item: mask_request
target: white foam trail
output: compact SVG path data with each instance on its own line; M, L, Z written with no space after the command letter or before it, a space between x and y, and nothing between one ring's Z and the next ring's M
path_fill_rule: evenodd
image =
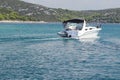
M79 39L80 42L94 42L98 39L94 38L90 38L92 39Z
M37 40L43 41L54 40L61 40L70 39L68 38L44 38L40 39L34 39Z
M61 38L44 38L42 39L38 39L40 40L44 40L42 41L49 40L59 40Z
M91 38L79 38L78 40L81 42L92 42L93 43L99 40L101 38L98 36Z

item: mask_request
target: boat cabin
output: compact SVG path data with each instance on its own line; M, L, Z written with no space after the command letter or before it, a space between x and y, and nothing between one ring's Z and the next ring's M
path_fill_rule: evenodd
M73 20L68 20L63 22L63 23L65 30L81 30L83 26L84 20L82 19L71 19Z

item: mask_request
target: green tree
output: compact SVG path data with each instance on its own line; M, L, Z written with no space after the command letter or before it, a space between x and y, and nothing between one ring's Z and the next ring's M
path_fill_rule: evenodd
M4 17L1 13L0 16L0 20L4 20Z
M16 12L11 12L9 15L9 16L11 20L16 20L18 16L18 13Z

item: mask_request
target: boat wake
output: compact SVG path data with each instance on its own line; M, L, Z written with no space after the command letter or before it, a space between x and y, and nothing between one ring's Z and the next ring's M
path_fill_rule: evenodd
M60 38L62 37L58 38L59 37L55 38L56 37L52 38L41 38L33 39L33 40L37 41L35 40L40 41L48 41L61 40L76 40L80 42L95 42L101 38L98 36L97 36L93 38Z
M37 40L45 41L52 40L60 40L60 38L43 38L41 39L34 39Z
M49 41L58 40L62 40L71 39L69 38L42 38L40 39L35 39L33 40L44 41Z

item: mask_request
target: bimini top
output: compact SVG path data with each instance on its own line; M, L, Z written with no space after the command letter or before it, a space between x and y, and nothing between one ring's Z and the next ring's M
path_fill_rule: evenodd
M83 23L84 21L84 19L70 19L72 20L67 20L62 23L66 23L65 24L69 22L72 23Z

